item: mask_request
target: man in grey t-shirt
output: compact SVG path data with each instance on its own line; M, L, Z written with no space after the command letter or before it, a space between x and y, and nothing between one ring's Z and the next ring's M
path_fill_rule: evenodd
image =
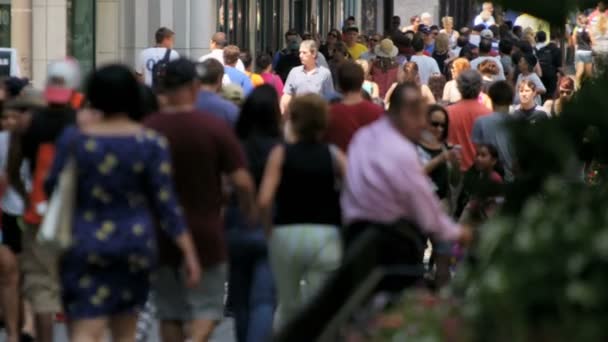
M495 112L489 115L478 118L474 123L472 135L472 139L475 144L489 144L495 146L498 152L500 161L505 171L505 182L511 182L514 180L515 158L514 150L512 146L510 134L507 127L508 123L512 119L509 114L509 109L514 91L510 84L505 81L497 81L489 88L489 95L494 105Z

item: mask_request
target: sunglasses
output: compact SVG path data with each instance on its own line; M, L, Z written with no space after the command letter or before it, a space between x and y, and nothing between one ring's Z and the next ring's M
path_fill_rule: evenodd
M560 90L560 95L564 95L568 96L572 95L574 91L572 90Z
M447 126L446 123L443 122L431 121L431 125L434 127L440 127L445 128Z

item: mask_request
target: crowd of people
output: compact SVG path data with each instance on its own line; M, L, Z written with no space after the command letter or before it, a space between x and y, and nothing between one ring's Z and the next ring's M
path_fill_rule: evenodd
M603 0L591 14L580 13L569 43L575 48L575 75L567 75L559 36L494 20L492 3L487 2L471 26L456 30L453 17L440 18L441 28L428 13L412 16L409 26L401 28L401 17L393 17L390 33L362 35L351 17L341 31L333 28L323 41L291 29L285 33L285 48L273 54L253 54L229 43L224 32L215 33L210 40L211 52L194 62L173 49L175 33L166 27L155 32L156 46L143 51L135 68L117 64L100 67L83 80L77 61L67 59L50 64L44 92L32 88L25 79L9 78L0 84L1 122L0 143L2 239L0 250L0 298L8 341L52 341L55 315L64 313L72 341L103 341L108 331L115 341L146 341L152 307L159 321L163 341L207 341L225 314L235 317L237 341L265 341L294 318L341 265L342 259L354 242L371 226L392 227L405 220L414 224L432 248L428 272L438 288L448 283L452 274L454 250L471 242L473 228L495 214L503 200L500 184L514 182L520 171L507 125L511 120L532 124L559 116L581 84L593 75L593 69L608 60L608 12ZM37 237L52 195L61 190L64 173L74 167L75 201L70 211L72 244L65 250L52 249ZM397 264L402 256L398 243L383 246Z

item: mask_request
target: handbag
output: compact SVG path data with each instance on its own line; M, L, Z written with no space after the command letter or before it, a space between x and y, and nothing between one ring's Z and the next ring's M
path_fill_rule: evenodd
M58 252L62 252L68 249L72 243L72 230L76 195L77 169L76 161L74 156L70 156L59 175L58 183L52 194L38 233L37 239L40 244L45 246Z

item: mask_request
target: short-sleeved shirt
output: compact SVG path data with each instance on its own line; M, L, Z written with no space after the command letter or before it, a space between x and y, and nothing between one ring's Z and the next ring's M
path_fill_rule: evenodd
M324 97L328 97L335 92L331 72L327 68L319 66L311 72L307 72L304 70L304 66L299 66L292 69L285 83L284 90L284 94L291 95L298 95L310 93L318 94Z
M226 74L230 80L230 83L238 85L242 88L245 96L249 95L253 89L253 85L250 78L244 73L233 67L225 66L224 69Z
M504 70L503 65L500 59L501 58L490 56L481 56L474 59L470 62L471 68L471 69L476 70L478 70L478 66L485 61L488 60L495 62L499 70L499 74L497 75L496 76L495 80L504 80L506 79Z
M151 86L153 81L152 72L154 65L164 58L167 51L167 49L163 47L153 47L143 50L140 54L136 70L138 73L144 76L144 81L146 85ZM170 57L170 61L178 59L180 57L178 52L174 50L171 50Z
M339 103L333 104L330 109L330 118L325 137L325 141L339 147L342 151L346 152L349 144L355 133L361 128L377 120L384 112L383 108L369 101L362 101L361 103L350 105Z
M198 96L196 107L198 110L210 113L226 122L231 126L235 125L239 115L239 108L233 103L227 100L226 100L216 93L208 91L201 91Z
M212 266L227 261L227 250L223 232L224 226L221 211L223 204L222 175L232 173L239 169L245 168L245 158L240 144L230 127L221 120L208 113L197 111L180 113L151 115L144 124L166 136L169 142L173 165L173 179L175 183L175 189L200 259L203 266ZM169 255L180 252L173 246L158 246L174 250Z
M490 114L491 110L479 103L477 99L471 100L462 100L455 104L447 107L448 111L450 124L448 137L448 141L454 145L460 145L462 148L462 156L461 171L467 171L473 164L476 153L476 149L472 137L473 126L476 120L480 117Z
M365 45L358 43L357 43L350 47L347 46L347 49L352 59L355 60L359 59L362 54L368 51L368 49Z
M431 57L422 55L415 55L411 57L410 61L414 62L418 65L421 84L427 85L430 78L433 74L440 74L440 70L436 60Z
M515 93L514 104L520 104L519 91L518 91L520 83L525 80L529 80L535 84L537 92L540 90L546 91L546 88L541 79L537 74L533 72L526 76L519 74L517 78L515 89ZM542 105L541 95L537 95L535 98L535 102L539 105Z
M498 152L500 162L505 171L505 180L509 182L513 181L514 176L513 175L514 153L509 132L506 126L512 118L507 114L497 113L493 113L490 115L484 116L477 119L474 124L472 136L474 144L489 144L495 146Z

